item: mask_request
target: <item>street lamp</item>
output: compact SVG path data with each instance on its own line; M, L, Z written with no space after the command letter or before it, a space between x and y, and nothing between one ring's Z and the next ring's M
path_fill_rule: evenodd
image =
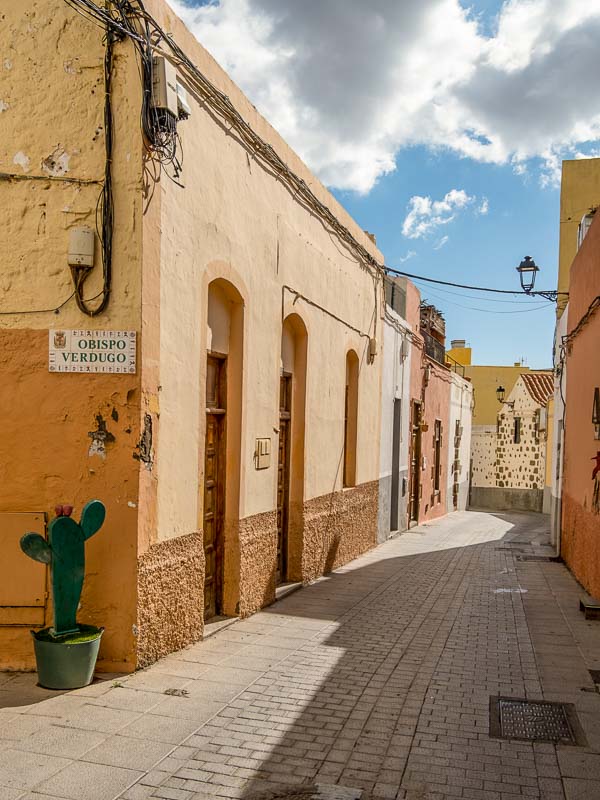
M525 256L516 269L519 274L521 286L523 290L527 295L534 296L539 296L553 302L557 302L560 295L561 296L568 299L568 292L560 292L552 290L542 290L534 291L534 287L536 278L536 273L541 270L536 264L533 258L529 256Z
M530 294L535 286L536 273L540 270L531 256L526 256L520 263L516 269L519 274L521 285L525 293Z
M505 397L505 388L501 385L497 387L496 392L497 398L500 404L504 403Z

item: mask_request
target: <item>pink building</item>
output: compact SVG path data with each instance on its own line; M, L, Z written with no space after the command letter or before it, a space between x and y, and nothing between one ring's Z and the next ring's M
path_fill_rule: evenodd
M566 373L566 409L564 435L564 464L563 469L561 554L576 577L593 596L600 597L600 468L600 360L598 349L600 336L600 215L596 215L570 268L567 335L562 347L558 364Z

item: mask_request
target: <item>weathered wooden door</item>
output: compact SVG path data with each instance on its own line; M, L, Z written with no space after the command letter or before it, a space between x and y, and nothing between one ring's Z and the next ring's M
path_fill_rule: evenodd
M419 516L420 482L421 452L421 403L413 401L411 408L411 465L410 488L409 522L418 522Z
M226 412L225 403L226 395L225 390L226 358L209 354L207 362L206 397L206 428L205 451L204 492L204 543L205 563L204 618L208 619L220 613L221 608L223 573L223 534L225 487L225 434Z
M400 479L400 447L401 425L401 399L395 397L393 407L392 455L391 497L390 512L390 531L394 531L398 530L399 524L399 501Z
M277 550L277 584L286 582L287 576L289 501L290 462L291 395L292 377L285 373L280 379L280 408L277 487L277 527L278 531Z

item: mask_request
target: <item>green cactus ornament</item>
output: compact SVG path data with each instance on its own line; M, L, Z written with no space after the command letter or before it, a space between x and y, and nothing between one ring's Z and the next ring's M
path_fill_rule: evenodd
M78 525L70 516L72 506L56 506L57 516L49 523L49 541L36 533L27 533L19 540L22 551L34 560L50 565L54 612L54 624L52 634L57 637L79 631L76 616L83 584L85 568L85 542L99 530L105 519L105 506L100 500L92 500L85 505Z

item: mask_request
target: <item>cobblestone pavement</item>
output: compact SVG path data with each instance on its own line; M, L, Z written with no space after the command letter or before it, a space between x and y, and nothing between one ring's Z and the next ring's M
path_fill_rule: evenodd
M63 798L75 800L145 799L180 800L275 798L282 787L288 797L354 800L360 796L412 800L458 798L513 800L517 797L577 800L600 800L600 697L588 670L600 670L600 622L586 622L578 609L581 589L561 563L520 559L527 555L547 555L546 518L539 515L460 512L397 537L324 579L138 674L30 704L0 709L0 800ZM491 738L489 730L490 695L574 703L586 741L584 747ZM0 682L0 704L6 705L14 675Z

